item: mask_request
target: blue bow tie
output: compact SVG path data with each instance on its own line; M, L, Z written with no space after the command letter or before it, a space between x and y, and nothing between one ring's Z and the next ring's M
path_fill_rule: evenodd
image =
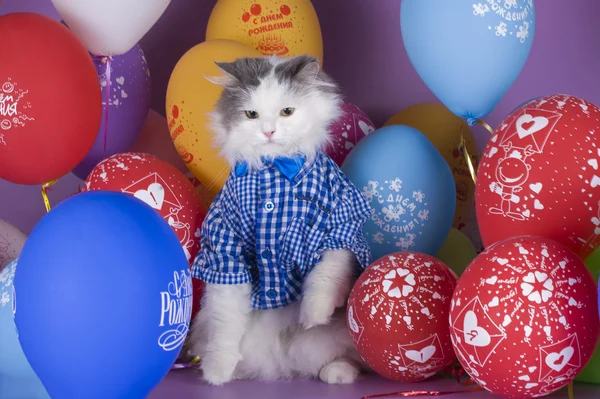
M268 159L263 158L263 163L268 164L270 163L279 169L280 172L285 176L287 180L292 181L299 173L303 166L305 162L305 157L299 156L294 158L282 157L278 157L271 161ZM246 175L248 172L248 166L246 162L241 162L236 165L235 170L236 177L240 177Z

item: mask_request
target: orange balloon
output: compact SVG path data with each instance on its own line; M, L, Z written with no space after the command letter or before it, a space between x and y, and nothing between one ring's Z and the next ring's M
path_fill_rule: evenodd
M188 168L205 188L214 195L218 193L224 184L230 172L230 167L226 160L220 155L220 149L214 144L213 133L209 127L209 121L208 114L212 111L222 92L222 87L209 81L206 77L222 76L222 72L214 62L234 62L237 58L252 57L263 57L260 53L252 48L230 40L212 40L201 43L189 50L180 60L173 71L168 85L166 99L166 112L170 134L178 153Z

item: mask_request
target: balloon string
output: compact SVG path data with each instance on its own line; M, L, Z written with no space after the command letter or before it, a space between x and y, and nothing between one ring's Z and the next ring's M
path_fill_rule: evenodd
M568 398L570 399L574 399L574 384L572 380L568 385Z
M398 392L383 394L367 395L362 397L361 399L367 399L387 397L403 397L426 396L441 396L453 394L471 392L480 391L484 388L478 387L471 388L463 390L445 391L408 391Z
M111 77L111 63L112 57L105 57L106 67L106 72L105 77L106 75L105 99L106 107L104 121L104 152L106 156L107 143L109 114L110 104L110 99Z
M473 181L476 185L477 178L476 173L476 169L474 165L472 156L469 151L466 145L466 142L462 133L463 127L461 123L460 133L461 137L461 145L464 157L469 169L470 174ZM483 120L477 119L477 123L484 127L492 136L494 132L492 127Z
M200 357L196 356L188 363L175 363L171 368L171 370L182 369L192 368L196 368L198 365L200 361Z
M494 131L492 127L484 121L482 120L477 120L477 123L484 127L491 135L494 135Z
M361 399L367 399L387 397L402 397L425 396L441 396L460 393L472 392L484 390L479 385L468 389L448 391L406 391L382 394L367 395L362 397ZM475 384L474 380L470 378L463 382L461 380L462 376L466 374L464 369L459 366L450 366L445 371L455 376L458 383L463 386L467 386Z
M463 126L461 123L460 131L460 135L461 139L460 146L462 149L463 155L467 164L472 179L474 183L475 185L476 183L476 171L475 167L473 163L472 157L467 147L465 137L464 139L463 130Z
M42 196L46 209L47 212L50 212L51 208L51 206L47 193L47 191L51 190L51 186L55 184L58 180L53 180L49 182L42 185Z

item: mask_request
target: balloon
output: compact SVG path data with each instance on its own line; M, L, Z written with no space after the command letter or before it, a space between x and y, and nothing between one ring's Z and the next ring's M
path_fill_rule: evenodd
M375 130L374 124L364 112L356 106L347 102L342 102L342 115L332 123L329 129L331 139L331 143L326 150L327 155L333 159L335 163L341 166L349 153L359 141Z
M590 358L596 346L600 325L596 300L596 285L582 261L566 247L552 240L534 236L520 236L499 242L489 247L473 261L459 280L453 296L450 317L450 327L454 348L462 367L479 385L496 395L508 398L529 398L547 395L567 385L582 369Z
M185 175L192 184L202 199L202 201L205 205L208 210L214 199L217 195L211 192L203 186L197 178L190 172Z
M307 54L318 58L322 65L323 55L323 43L319 21L315 10L310 0L218 0L212 11L208 23L205 40L226 39L238 42L249 46L268 56L272 55L290 57Z
M600 244L600 178L597 174L598 162L597 148L600 144L595 133L600 127L600 108L582 99L565 94L544 97L521 108L506 118L488 143L479 167L476 189L477 216L483 241L486 246L501 240L518 235L536 235L553 239L567 246L584 259Z
M127 194L105 191L80 193L61 202L36 225L22 251L14 283L16 303L15 322L22 348L29 362L53 399L68 398L145 398L166 375L177 358L188 330L192 306L191 280L186 259L178 239L167 223L152 207Z
M484 248L479 230L479 227L476 216L475 203L475 198L472 198L469 204L467 204L463 213L459 218L458 225L457 229L468 237L475 247L479 254Z
M0 49L0 137L0 178L19 184L42 184L59 178L70 172L82 160L92 147L100 125L101 111L101 97L97 77L92 60L75 35L59 23L47 17L31 13L16 13L0 17L0 35L2 42Z
M171 165L159 159L148 154L138 153L123 153L112 156L98 164L92 171L86 180L82 191L106 190L120 192L131 195L145 202L159 213L173 230L179 239L184 252L191 267L200 247L200 232L207 210L198 194L186 176ZM192 318L198 310L203 290L203 285L201 281L193 278L194 296Z
M0 3L0 16L19 12L31 12L44 15L60 22L61 18L52 4L50 0L2 0Z
M446 265L431 256L414 252L401 252L383 257L367 268L361 275L350 293L347 310L347 322L353 342L364 361L375 371L383 377L404 382L413 382L423 380L432 376L452 363L455 359L450 338L448 315L453 291L456 285L457 277Z
M137 44L133 49L122 55L114 57L109 64L106 57L94 57L94 61L103 93L103 120L94 144L91 150L84 159L72 172L83 181L99 162L112 155L129 150L135 142L143 127L150 107L151 93L151 82L149 69L141 47ZM110 90L109 98L107 102L106 90ZM110 79L110 86L106 85ZM106 69L110 67L110 72Z
M13 281L17 265L17 261L12 261L4 270L0 270L0 353L3 353L0 357L0 397L15 399L50 399L43 385L29 364L21 348L13 319Z
M80 0L76 1L68 0L51 0L54 6L62 18L85 45L93 55L112 56L121 55L130 51L160 18L169 4L171 0Z
M223 74L214 62L233 62L236 58L249 57L261 57L259 52L242 44L227 40L215 40L204 42L190 49L180 60L175 67L169 81L166 97L166 113L169 124L170 133L179 154L188 168L209 191L216 195L220 190L229 175L230 168L226 160L220 156L219 149L215 146L209 124L208 115L212 110L220 96L222 87L206 80L206 76L219 76Z
M143 152L154 156L170 164L182 173L187 174L189 172L183 161L179 156L171 139L166 118L154 110L150 108L145 123L137 140L130 150L132 152Z
M23 232L0 218L0 271L7 265L18 258L27 237Z
M346 159L342 168L347 177L360 189L372 208L372 216L363 229L370 246L374 259L396 252L409 250L434 255L439 251L451 227L455 206L455 188L452 174L447 164L433 145L422 133L410 127L401 125L391 125L377 130L358 143Z
M442 1L432 0L402 0L401 5L401 31L404 44L410 60L420 77L441 102L455 114L468 120L470 124L490 113L512 85L520 73L528 58L533 41L536 23L535 8L532 0L513 0L501 2L475 2L471 0Z
M437 253L436 258L440 260L450 267L458 276L461 276L467 267L477 255L476 248L466 235L452 227L442 247Z
M592 274L595 280L596 280L597 282L600 277L600 247L593 252L585 259L585 263L588 269Z
M576 377L576 381L595 384L600 384L600 345L596 350L591 360L579 375ZM588 269L592 274L595 281L598 281L600 277L600 248L597 249L585 259L585 263ZM599 288L599 302L600 300L600 286Z
M477 152L476 142L471 131L466 123L442 105L433 103L421 103L407 108L401 111L388 120L384 126L397 124L410 126L425 134L438 150L451 168L454 177L456 188L456 207L453 226L458 227L459 219L472 199L474 191L474 184L467 164L460 148L461 144L461 135L463 136L469 153L473 155Z

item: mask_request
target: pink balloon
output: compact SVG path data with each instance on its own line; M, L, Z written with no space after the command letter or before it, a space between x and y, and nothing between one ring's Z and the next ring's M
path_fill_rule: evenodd
M172 140L171 139L166 118L154 110L150 109L144 126L136 142L129 152L140 152L152 155L172 165L186 175L189 171L178 154Z
M346 157L359 141L375 130L374 124L364 112L356 106L345 101L342 106L343 114L330 126L330 132L332 139L332 145L327 148L326 153L341 167Z
M4 220L0 219L0 271L7 265L19 257L21 251L27 238L27 236L21 231Z

